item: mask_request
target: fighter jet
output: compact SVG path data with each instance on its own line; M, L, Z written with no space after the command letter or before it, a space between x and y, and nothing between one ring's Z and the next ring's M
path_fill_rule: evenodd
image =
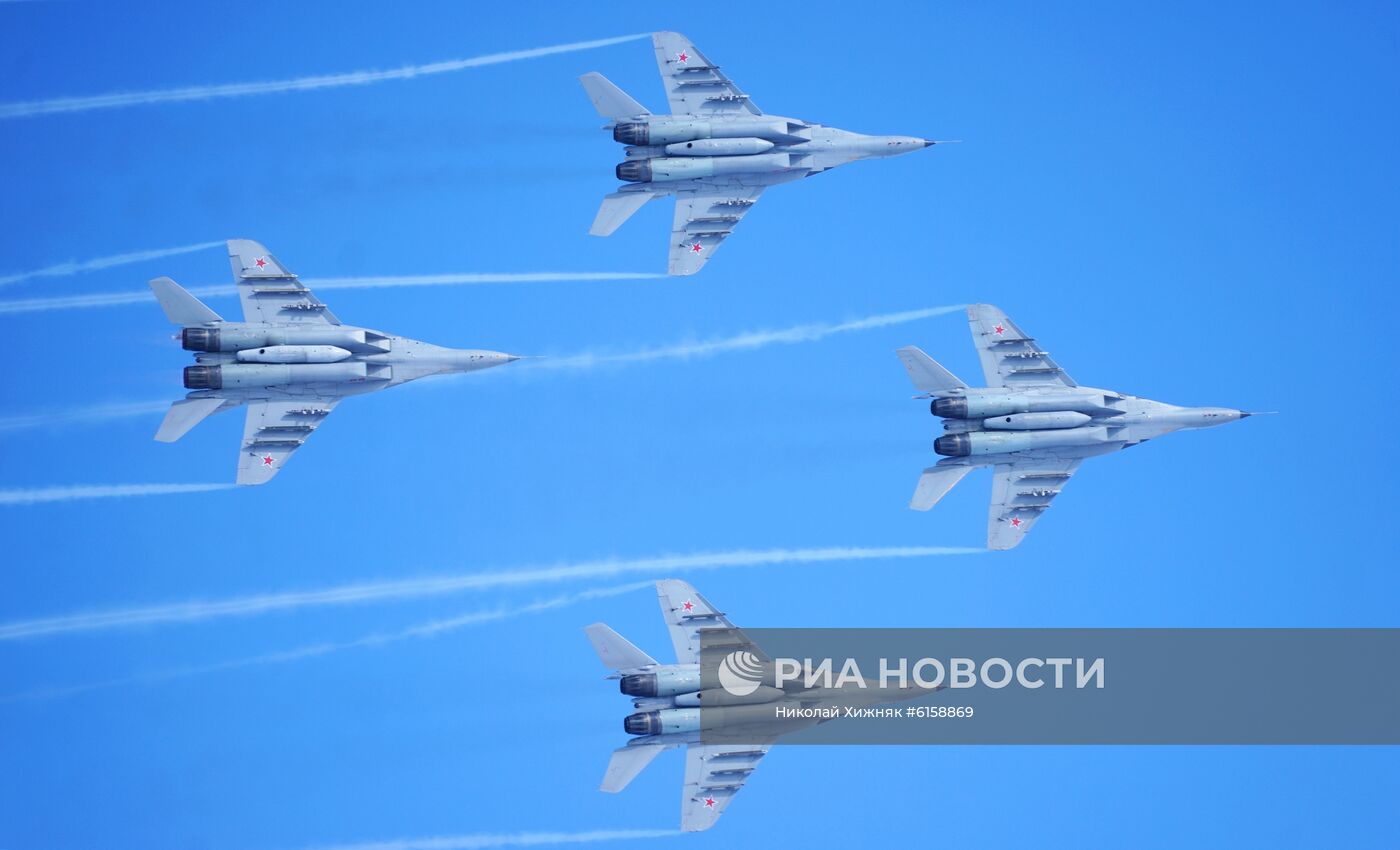
M673 579L655 582L661 610L670 634L678 663L661 664L602 622L584 628L602 662L614 672L607 678L620 680L620 692L633 698L634 712L624 719L624 731L634 737L612 754L600 790L611 793L620 792L664 750L686 746L686 759L681 805L681 829L700 832L713 826L778 736L833 720L821 716L776 720L776 708L856 708L924 697L945 687L887 686L868 679L842 687L809 687L804 680L784 682L782 689L762 682L772 669L772 661L689 583ZM702 676L701 631L706 631L706 653L723 652L717 666L710 660L714 681Z
M995 468L986 542L989 549L1004 550L1017 547L1085 459L1106 454L1179 430L1206 428L1235 421L1255 414L1223 407L1180 407L1130 395L1078 385L1038 344L995 306L982 304L967 307L971 331L986 380L986 387L970 387L915 346L902 348L897 352L921 398L931 398L931 413L942 418L945 434L935 439L934 450L945 458L923 472L909 507L923 512L931 508L972 469L987 466Z
M239 454L237 484L256 485L268 482L346 396L373 392L431 375L475 371L518 360L517 356L493 351L453 349L344 324L263 246L251 240L236 239L227 241L230 262L245 321L228 322L167 276L148 282L170 321L182 327L179 337L184 350L193 351L197 365L184 368L184 387L194 391L172 405L154 438L163 442L174 442L211 414L246 404L248 409Z
M682 34L658 31L652 37L656 58L669 103L670 114L655 115L600 74L592 72L579 78L598 113L608 121L614 140L625 145L625 161L615 167L616 178L630 184L605 197L589 233L607 237L644 204L657 197L675 195L676 203L669 253L669 274L686 275L697 273L767 187L816 174L856 160L884 158L923 149L939 142L908 136L869 136L764 112Z

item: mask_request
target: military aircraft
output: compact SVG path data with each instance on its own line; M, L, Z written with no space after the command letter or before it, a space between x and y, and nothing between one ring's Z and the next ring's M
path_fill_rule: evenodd
M1223 407L1180 407L1139 397L1078 385L1039 345L995 306L980 304L967 307L971 331L986 380L986 387L970 387L915 346L896 351L922 398L931 398L932 415L942 417L945 434L934 441L934 451L946 457L923 472L909 507L923 512L931 508L972 469L987 466L995 467L988 523L988 549L1007 550L1018 545L1086 458L1114 452L1175 431L1217 426L1255 414Z
M175 442L209 415L245 404L248 408L239 456L237 484L252 485L267 483L345 397L376 391L431 375L481 370L513 361L520 357L493 351L452 349L344 324L263 246L251 240L236 239L227 241L230 262L245 321L228 322L168 277L152 279L149 283L170 322L183 327L179 336L184 350L192 351L198 364L184 368L184 387L194 391L172 405L154 438L163 442Z
M669 102L670 114L655 115L600 74L592 71L579 79L616 141L625 145L625 161L615 167L616 178L630 184L605 197L589 233L607 237L649 200L671 194L677 198L669 255L669 274L694 275L729 235L767 187L816 174L856 160L883 158L922 149L940 142L907 136L868 136L764 112L682 34L659 31L652 36L657 62Z
M672 579L655 582L661 610L670 634L678 663L661 664L602 622L584 628L601 661L614 672L607 678L620 680L620 692L633 698L635 712L624 719L624 730L634 737L612 754L600 790L611 793L620 792L664 750L687 747L681 806L682 831L703 831L713 826L778 736L829 721L833 717L804 717L775 721L775 708L856 708L924 697L945 687L885 686L864 678L859 685L808 687L805 681L788 681L780 688L761 682L772 672L772 661L689 583ZM702 630L708 659L702 664Z

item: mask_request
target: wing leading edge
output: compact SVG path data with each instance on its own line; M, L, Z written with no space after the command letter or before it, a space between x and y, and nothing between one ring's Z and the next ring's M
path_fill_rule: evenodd
M308 396L287 400L249 400L236 480L238 485L259 485L271 480L281 469L293 454L320 425L341 399Z
M700 638L699 633L701 629L735 629L727 617L700 594L689 583L679 580L669 579L656 582L661 613L670 633L678 664L700 663Z
M245 321L275 323L322 323L336 325L341 323L324 303L320 301L260 243L244 239L234 239L227 242L230 264L243 309Z
M970 328L988 387L1001 387L1024 388L1042 386L1077 387L1075 381L1050 358L1049 354L1038 347L1035 340L1026 334L1002 311L993 305L978 304L967 307Z
M687 746L685 776L682 792L681 827L683 831L694 832L706 830L713 826L770 748L766 745L719 745L698 743Z
M685 36L675 32L655 32L652 37L658 66L672 114L695 114L702 115L744 113L763 115L762 111Z
M1019 545L1075 472L1082 462L1082 458L1019 458L1011 462L995 465L991 500L988 517L987 547L993 550L1007 550Z
M743 186L705 185L698 189L677 191L673 227L668 262L668 274L680 276L690 275L699 271L752 207L764 190L764 186Z

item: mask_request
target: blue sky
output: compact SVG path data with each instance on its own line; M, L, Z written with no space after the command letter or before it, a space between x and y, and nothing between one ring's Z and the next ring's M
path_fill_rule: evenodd
M0 103L377 69L661 29L685 31L766 110L859 131L967 140L883 163L864 163L771 192L697 278L344 291L326 295L342 319L446 345L549 355L606 353L979 300L1001 305L1080 382L1179 403L1282 412L1088 463L1026 545L1010 553L681 572L741 624L756 626L1398 626L1392 509L1399 499L1388 424L1397 416L1387 328L1397 305L1397 10L1390 4L1171 5L881 4L857 16L844 4L765 9L731 6L401 4L347 14L338 4L242 4L237 11L55 2L0 5ZM510 367L349 401L274 483L261 489L1 507L0 621L358 583L704 551L837 546L981 546L989 477L974 474L928 515L905 510L936 424L912 394L892 349L917 343L965 378L978 374L964 319L952 316L709 358L563 371ZM665 755L619 797L595 792L628 707L582 637L581 626L603 619L656 655L669 651L652 592L641 589L419 639L0 705L0 848L296 848L418 836L675 827L682 765ZM653 109L663 102L649 46L642 42L373 86L0 120L2 276L60 262L243 236L261 240L301 276L663 271L670 210L653 204L606 241L586 232L619 155L574 79L597 69ZM1400 761L1390 748L792 748L775 752L712 833L659 840L689 846L746 846L781 836L824 847L923 836L971 846L1387 845L1399 830ZM629 576L0 642L0 698L282 652L664 575ZM0 418L177 397L185 358L155 304L0 316L11 358L0 386ZM0 433L0 487L223 482L233 478L239 419L218 416L172 447L151 441L160 414ZM191 285L226 283L227 262L219 249L2 288L0 300L130 290L163 273Z

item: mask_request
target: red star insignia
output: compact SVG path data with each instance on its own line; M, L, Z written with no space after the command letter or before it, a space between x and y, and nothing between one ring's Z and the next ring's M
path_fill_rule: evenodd
M682 52L677 55L677 60L683 64L688 62L689 57L686 52Z
M995 325L993 330L996 335L1003 335L1005 331L1004 325L998 324Z
M686 600L681 607L688 612L694 608L693 604L690 600Z
M691 252L698 254L703 250L703 246L698 243L693 243L690 247Z
M271 455L264 455L261 459L264 467L270 467L273 465L274 459Z
M712 797L707 797L704 801L704 805L708 808L714 808L716 804L716 800Z
M260 257L255 260L254 265L259 269L264 268L267 264L265 258Z
M1013 517L1009 522L1013 528L1018 528L1022 525L1023 521L1018 517Z

